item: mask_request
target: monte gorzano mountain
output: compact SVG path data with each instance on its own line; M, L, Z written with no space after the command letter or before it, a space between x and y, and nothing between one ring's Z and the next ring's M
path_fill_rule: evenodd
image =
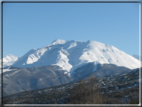
M81 66L90 62L94 62L96 65L97 63L104 64L114 64L118 66L123 66L128 68L131 69L139 68L139 61L133 57L114 47L115 46L108 45L98 42L94 41L90 41L90 40L85 42L81 41L74 41L76 40L67 41L58 39L54 41L49 45L45 47L38 49L33 49L28 52L16 61L12 66L23 68L38 66L57 65L61 67L62 69L67 71L68 72L72 71L76 69Z
M38 49L33 49L31 50L21 57L16 61L9 67L5 67L5 69L3 69L3 95L5 96L13 94L20 92L38 89L59 85L71 82L71 81L75 81L79 79L83 79L89 77L94 71L94 75L98 78L111 75L119 75L119 74L131 71L130 69L140 68L139 67L140 61L118 49L113 46L94 41L85 41L87 42L80 41L76 41L74 40L68 41L57 39L49 45L45 47Z

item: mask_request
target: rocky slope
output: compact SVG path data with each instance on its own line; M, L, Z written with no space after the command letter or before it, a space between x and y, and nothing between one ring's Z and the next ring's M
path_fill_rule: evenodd
M80 67L74 71L72 76L71 77L66 74L66 71L62 70L59 66L45 66L37 67L23 68L11 67L8 69L2 69L6 72L3 73L3 90L4 94L2 95L9 95L20 92L32 90L39 89L47 87L50 87L67 83L78 80L88 78L93 72L97 78L103 77L107 75L122 74L120 73L128 72L130 69L124 67L120 67L112 64L100 64L94 65L94 63L89 63L85 65ZM96 71L94 72L94 67ZM10 70L8 71L5 70Z
M73 79L65 74L64 73L61 69L60 71L60 67L53 65L55 66L45 66L39 67L25 68L23 69L19 68L11 69L11 71L6 71L8 72L3 73L3 94L4 96L9 95L20 92L43 88L48 87L59 85L71 82Z
M93 83L94 88L93 89L95 90L97 87L99 90L100 96L103 96L99 98L101 98L103 102L100 103L115 104L123 104L128 103L126 104L132 103L133 99L138 99L133 103L137 104L139 100L138 101L139 91L139 69L134 69L136 70L131 70L128 72L121 74L118 75L118 74L100 78L95 80ZM20 93L9 96L3 98L4 104L61 104L68 103L66 104L72 103L71 100L68 99L73 97L72 96L71 92L76 92L72 89L76 89L74 87L78 84L80 84L79 80L78 82L73 82L66 84L53 87L30 91ZM84 83L82 83L86 85L83 85L89 87L91 83L91 81L90 79L86 79L88 80ZM80 85L76 91L81 89L79 87L83 87ZM76 100L76 96L73 100L75 101ZM81 90L85 89L86 88L82 88ZM96 91L94 91L94 93L94 95ZM92 92L91 95L93 94ZM90 76L92 76L91 74ZM90 89L92 88L88 88ZM84 103L86 103L85 101Z

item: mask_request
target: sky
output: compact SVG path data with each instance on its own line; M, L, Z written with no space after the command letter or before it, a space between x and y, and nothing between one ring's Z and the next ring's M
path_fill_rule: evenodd
M88 40L97 41L106 44L112 45L130 55L136 54L139 55L139 3L4 3L3 6L3 57L9 54L15 55L16 56L21 57L30 50L34 48L41 48L48 45L57 39L67 40L71 40L88 41Z

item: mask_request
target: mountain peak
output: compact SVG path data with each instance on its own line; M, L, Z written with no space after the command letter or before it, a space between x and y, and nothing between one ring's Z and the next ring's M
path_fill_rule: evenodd
M63 44L67 42L65 40L57 39L55 40L50 44L54 45L59 44Z
M7 54L9 55L6 55L7 58L9 56L14 57L12 56L17 57L11 54Z
M5 58L2 58L5 59L6 58L7 59L11 58L10 59L14 58L18 58L18 57L11 54L8 54L8 56L7 54Z
M7 54L9 55L5 55L7 56L3 58L3 68L7 66L10 66L11 65L18 60L18 57L11 54ZM1 69L2 67L0 65L0 67ZM0 63L1 64L1 61Z

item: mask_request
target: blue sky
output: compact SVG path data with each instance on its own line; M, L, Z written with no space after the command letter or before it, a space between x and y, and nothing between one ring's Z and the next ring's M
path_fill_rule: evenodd
M3 6L3 55L4 57L9 54L12 54L19 57L23 55L31 49L36 48L41 48L48 45L56 39L71 40L79 40L84 41L91 40L100 42L106 44L112 45L130 55L136 54L139 55L139 3L4 3Z

